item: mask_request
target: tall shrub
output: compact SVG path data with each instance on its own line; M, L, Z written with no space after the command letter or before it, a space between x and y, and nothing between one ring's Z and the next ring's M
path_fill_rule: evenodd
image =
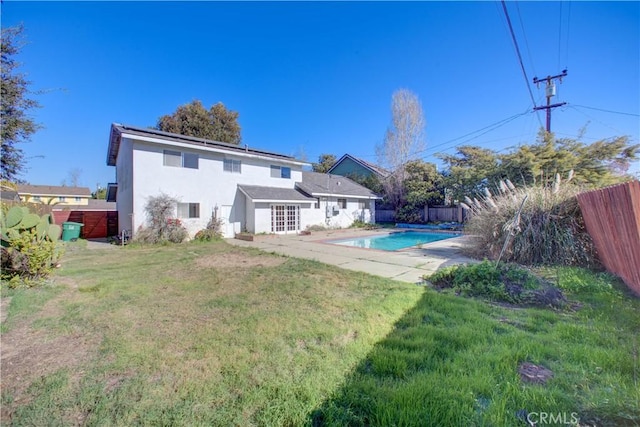
M572 173L564 184L557 174L553 185L522 188L517 188L509 181L500 181L493 194L487 189L482 197L472 199L466 196L464 206L473 212L465 228L471 237L468 250L472 255L482 258L498 259L506 239L510 236L510 242L505 250L501 260L528 265L572 265L593 266L598 264L594 245L585 228L583 218L576 197L581 189L570 182ZM528 196L520 216L516 215L526 196Z
M145 206L145 212L147 216L147 227L141 227L136 233L135 240L141 243L155 244L167 242L180 243L188 237L188 232L182 224L180 220L175 217L176 208L178 200L163 193L157 196L153 196L149 198Z

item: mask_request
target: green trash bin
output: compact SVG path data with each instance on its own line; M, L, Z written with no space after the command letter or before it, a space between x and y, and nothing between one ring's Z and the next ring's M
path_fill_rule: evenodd
M73 241L77 240L80 236L80 232L81 228L85 224L74 222L63 222L62 229L62 241Z

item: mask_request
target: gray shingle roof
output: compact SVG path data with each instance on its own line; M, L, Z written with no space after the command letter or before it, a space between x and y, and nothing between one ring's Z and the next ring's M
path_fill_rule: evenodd
M344 176L311 172L302 172L302 182L296 183L296 187L305 193L313 196L320 195L335 195L365 198L381 198L367 188L359 184Z
M58 186L40 185L17 184L17 192L21 195L35 195L58 196L80 196L91 197L91 190L87 187Z
M266 187L262 186L238 185L238 188L246 195L254 201L280 201L303 202L314 202L315 199L307 196L294 189L288 188Z

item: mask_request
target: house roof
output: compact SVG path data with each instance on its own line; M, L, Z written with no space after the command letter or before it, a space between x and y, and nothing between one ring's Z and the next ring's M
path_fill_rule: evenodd
M238 185L238 188L248 197L255 202L271 202L275 201L284 202L312 202L316 199L307 196L292 188L283 188L247 185Z
M67 196L80 196L91 197L91 190L87 187L57 186L39 185L17 184L17 192L22 195Z
M298 160L293 157L264 150L250 148L246 145L243 146L200 138L161 131L154 129L143 128L113 123L111 126L111 130L107 155L107 165L115 167L122 134L159 139L169 142L175 142L189 144L203 148L214 148L236 153L241 154L249 154L306 165L309 163Z
M296 183L296 187L303 192L312 196L343 196L357 198L378 199L382 198L367 188L359 184L344 176L311 172L302 172L302 182Z
M14 189L3 186L2 186L0 190L0 199L4 200L15 201L20 201L18 193Z
M99 199L89 199L88 205L54 205L52 210L59 211L75 210L84 211L116 211L117 207L115 202L109 202L105 200Z
M384 178L390 175L389 171L377 165L375 165L364 160L353 156L349 154L345 154L339 159L335 162L327 172L327 173L331 173L333 169L337 167L342 161L348 158L364 167L380 177Z

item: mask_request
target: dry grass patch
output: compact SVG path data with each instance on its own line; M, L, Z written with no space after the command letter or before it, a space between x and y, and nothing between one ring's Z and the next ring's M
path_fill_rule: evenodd
M256 255L252 255L241 252L230 252L218 254L201 256L196 259L195 264L200 267L207 268L240 268L263 267L275 267L281 265L286 262L287 258L278 256L269 256L264 254Z

